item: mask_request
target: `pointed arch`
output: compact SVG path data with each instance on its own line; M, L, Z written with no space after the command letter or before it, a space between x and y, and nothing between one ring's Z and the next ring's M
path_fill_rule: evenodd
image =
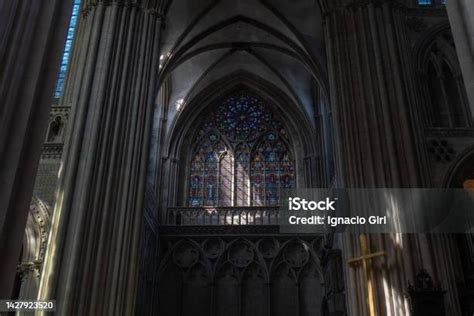
M292 99L283 92L265 80L255 75L244 72L237 72L216 81L191 98L170 124L170 131L164 141L163 156L165 163L164 168L171 168L169 173L165 174L163 185L164 189L162 203L165 211L168 206L177 206L190 205L191 192L198 192L203 189L203 174L198 172L191 173L191 169L196 170L195 166L203 163L204 159L199 159L189 154L190 148L195 148L196 140L196 135L204 136L200 131L202 120L208 114L210 109L228 96L243 91L248 91L265 102L272 113L278 113L279 121L283 123L284 129L282 139L291 153L287 157L283 156L285 172L278 175L285 181L287 187L294 185L306 186L307 181L305 168L312 168L304 161L309 156L316 155L316 145L313 140L315 131L305 111L291 101ZM240 183L234 179L238 173L250 172L252 155L257 140L251 144L233 139L232 149L233 165L237 164L231 174L233 178L233 205L242 205L251 200L250 173L248 179L242 177ZM215 130L222 134L216 126L210 126L206 133ZM239 154L242 150L242 142L247 146L245 155ZM249 160L248 167L243 164L239 165L239 160ZM194 198L195 205L202 205L199 198ZM177 181L169 179L173 174L177 175ZM294 171L294 177L288 177L287 173ZM221 138L229 145L229 140L225 137ZM274 125L272 129L278 131L278 126ZM294 162L293 166L289 163L292 158ZM261 132L260 138L266 133ZM291 144L287 141L291 137ZM237 194L243 194L240 198Z
M194 142L199 144L191 156L191 169L188 181L190 194L188 206L272 206L278 205L281 192L283 179L287 190L295 187L294 156L288 144L288 133L280 119L259 96L249 90L242 89L230 94L217 102L208 112L203 113L202 117L198 123L199 128L194 133ZM204 190L196 190L202 186ZM233 159L238 156L238 160Z
M420 78L420 87L423 97L424 110L426 119L425 124L429 127L467 127L471 125L470 117L471 117L461 71L456 53L450 28L448 23L442 23L429 29L415 47L414 55L415 53L417 71Z
M287 35L273 27L245 15L237 15L219 22L206 28L186 41L187 35L192 28L188 28L181 36L175 44L170 50L169 54L170 58L162 65L159 82L163 82L170 74L173 70L186 60L204 52L215 49L225 47L244 50L250 50L254 47L264 46L268 49L287 55L301 63L311 75L327 91L326 76L323 65L311 53L308 46L303 37L288 21L271 6L267 3L263 4L286 26L292 35L296 37L295 41ZM266 45L263 43L250 42L241 44L234 42L211 45L192 50L197 45L213 34L219 32L227 27L237 23L244 23L253 27L273 37L282 43L284 43L286 47L278 45ZM190 25L195 25L201 19L208 14L212 8L212 4L198 17Z
M471 162L474 161L474 146L470 146L472 147L467 148L453 164L447 173L444 182L444 187L449 188L462 188L467 180L474 180L474 164Z

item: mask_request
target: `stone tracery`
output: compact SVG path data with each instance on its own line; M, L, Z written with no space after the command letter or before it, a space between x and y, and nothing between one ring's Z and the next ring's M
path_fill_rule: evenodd
M215 310L216 315L264 315L272 309L276 315L290 315L285 312L301 309L301 315L317 315L321 309L324 294L322 272L318 258L312 249L311 244L319 244L318 237L308 240L299 239L283 240L274 237L242 238L235 240L216 237L211 237L198 240L182 240L170 245L159 270L160 299L166 302L173 301L181 307L170 304L162 304L159 312L170 316L179 315L178 309L182 309L185 315L191 313L190 305L196 311L205 311L210 313ZM183 264L183 257L188 258L191 252L193 260L186 260L187 264ZM286 304L293 301L294 306ZM211 300L212 295L216 298Z
M290 189L295 187L295 172L293 155L288 145L289 141L287 133L281 122L268 108L262 99L246 91L242 91L228 97L221 102L218 107L206 115L201 124L194 142L199 145L194 149L191 163L189 184L189 206L261 206L278 205L279 197L281 189Z

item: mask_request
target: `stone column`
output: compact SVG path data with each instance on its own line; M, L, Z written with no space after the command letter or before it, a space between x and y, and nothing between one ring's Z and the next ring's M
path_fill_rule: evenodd
M463 75L467 93L470 105L472 117L474 121L474 17L474 1L470 0L447 0L447 9L453 35L459 60Z
M325 0L323 5L330 84L331 106L334 119L337 156L338 183L347 188L405 188L429 186L424 156L422 132L418 111L420 100L413 89L415 80L405 26L405 8L401 1L369 0ZM433 256L430 252L431 238L421 235L403 235L394 233L383 235L372 234L369 238L369 252L386 251L387 257L372 260L372 283L374 290L374 307L376 315L409 315L409 303L405 296L408 286L407 280L413 280L415 273L426 265L430 267L435 265ZM345 273L349 315L368 315L365 284L361 268L351 268L346 265ZM358 236L346 234L343 239L343 261L361 254ZM458 315L454 306L452 315Z
M338 147L339 167L343 172L343 185L347 187L409 187L419 185L421 181L416 145L418 130L415 126L417 121L413 93L408 86L411 82L408 59L408 49L405 44L404 19L403 8L396 6L398 1L327 0L324 8L326 12L325 23L330 76L331 104L339 141Z
M56 299L58 304L57 313L61 315L133 315L138 277L140 232L143 219L144 199L149 142L159 66L159 54L161 22L160 1L142 1L128 0L118 1L90 0L83 3L82 14L79 20L71 70L66 80L67 97L61 101L72 103L71 121L68 128L49 244L40 286L40 299Z
M55 82L59 69L60 60L72 7L72 0L52 0L48 1L26 0L1 0L0 6L0 179L0 298L10 298L20 254L27 217L33 189L34 181L44 139Z

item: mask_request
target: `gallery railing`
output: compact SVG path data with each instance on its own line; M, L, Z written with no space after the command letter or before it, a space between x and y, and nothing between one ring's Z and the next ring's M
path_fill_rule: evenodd
M188 226L202 225L206 226L229 225L278 225L279 221L279 207L177 207L175 208L168 208L166 225Z

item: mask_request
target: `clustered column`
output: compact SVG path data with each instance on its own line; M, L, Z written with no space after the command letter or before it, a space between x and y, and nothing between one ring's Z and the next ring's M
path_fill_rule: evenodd
M334 120L339 182L346 188L399 188L422 187L428 184L419 119L418 109L419 98L414 90L414 75L410 60L410 52L405 25L406 9L401 1L367 0L327 0L322 2L325 19L326 42L330 77L331 103ZM409 303L405 295L409 280L413 281L415 275L420 268L427 268L432 274L450 268L440 264L448 254L439 252L435 255L429 250L446 240L422 235L405 235L393 233L382 235L369 235L369 252L387 251L386 258L373 259L372 266L373 305L376 314L385 315L409 314ZM346 267L349 315L368 315L368 304L366 300L366 286L362 269ZM345 259L360 255L361 251L357 236L345 235L343 248ZM458 312L457 304L454 300L449 303L453 316Z
M132 0L114 1L90 0L82 4L82 14L79 20L71 68L66 79L66 90L62 102L70 102L72 107L71 120L67 134L50 239L40 286L40 299L57 299L59 315L133 315L138 276L140 231L143 219L143 208L149 140L159 66L159 48L161 24L161 1Z

